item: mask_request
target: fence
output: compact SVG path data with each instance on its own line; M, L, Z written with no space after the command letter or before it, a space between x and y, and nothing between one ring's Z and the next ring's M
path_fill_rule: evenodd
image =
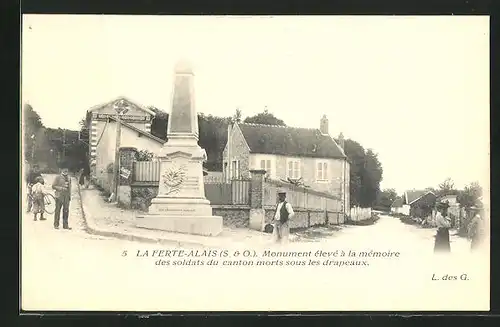
M157 161L137 161L133 163L133 181L138 182L159 182L160 178L160 163Z
M250 205L250 185L251 181L243 179L236 179L229 182L211 181L205 181L205 195L209 201L213 204L218 205Z
M311 189L287 184L279 182L280 181L267 180L264 187L263 202L263 206L275 206L277 202L277 194L279 189L285 189L287 201L295 208L302 209L313 209L334 212L341 212L342 210L341 199L331 194L315 191Z
M358 221L367 219L371 218L372 214L372 210L371 208L367 208L353 207L350 211L350 219L353 221Z
M205 194L207 198L212 204L221 205L250 205L250 180L245 180L241 179L228 182L223 181L222 177L217 174L209 174L209 175L205 177ZM157 161L145 161L143 162L134 162L133 167L133 182L140 183L150 183L155 184L159 182L160 178L160 163Z

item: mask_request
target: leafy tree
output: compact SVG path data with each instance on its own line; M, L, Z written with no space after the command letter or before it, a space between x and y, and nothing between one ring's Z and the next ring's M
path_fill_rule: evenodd
M136 160L139 161L150 161L153 159L154 155L155 154L147 150L141 150L137 152L136 156Z
M231 118L231 122L233 123L237 122L238 124L241 120L242 116L242 111L238 108L237 108L234 115Z
M26 160L30 162L34 159L36 143L36 136L39 135L39 130L44 127L41 117L39 115L33 108L30 104L26 103L23 108L23 118L24 124L23 128L24 134L24 152Z
M466 186L463 191L459 192L457 197L457 201L462 208L468 209L474 207L481 207L482 205L480 199L482 195L482 189L478 182L473 182Z
M380 191L380 182L382 179L383 170L376 154L370 149L366 151L359 143L350 139L346 139L344 149L347 156L351 164L350 169L350 192L351 206L371 207L375 202Z
M380 183L382 179L382 174L383 172L381 164L378 159L377 155L369 148L365 153L365 165L361 175L362 185L363 185L362 192L362 198L360 202L361 206L371 207L376 201L378 194L380 191Z
M282 120L276 117L271 113L269 113L267 107L263 112L253 116L245 118L244 122L247 123L261 124L268 125L273 125L286 126L285 122Z
M447 195L455 193L454 183L452 179L450 178L448 178L438 185L438 187L437 191L439 196L443 195Z
M476 208L476 210L482 209L483 205L481 200L482 194L482 189L479 183L473 182L466 186L465 186L463 191L460 191L457 197L457 202L459 203L460 207L464 209L467 214L466 216L460 215L460 225L459 234L463 235L467 233L467 229L473 217L473 213L475 210L471 210L472 208Z
M392 203L396 200L397 196L398 196L396 190L391 188L392 189L386 189L380 192L379 193L377 197L376 206L379 209L386 210L390 210Z

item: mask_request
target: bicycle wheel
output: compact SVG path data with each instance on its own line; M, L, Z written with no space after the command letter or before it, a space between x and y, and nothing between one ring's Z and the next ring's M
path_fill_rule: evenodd
M45 212L49 214L53 214L55 211L56 200L52 194L45 194L44 197L45 208Z

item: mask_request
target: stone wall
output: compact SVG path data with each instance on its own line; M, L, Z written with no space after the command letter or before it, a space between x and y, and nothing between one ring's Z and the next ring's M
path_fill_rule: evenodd
M233 205L229 206L217 205L213 205L213 215L218 216L223 216L223 225L232 227L241 228L246 228L249 226L249 222L250 206L235 206Z
M328 224L333 225L339 224L343 223L342 215L336 212L326 212L321 210L294 209L295 215L289 222L290 229L295 229L306 228L314 226L319 226L327 224L327 216L328 218ZM273 220L276 209L268 207L265 211L265 223L270 224Z

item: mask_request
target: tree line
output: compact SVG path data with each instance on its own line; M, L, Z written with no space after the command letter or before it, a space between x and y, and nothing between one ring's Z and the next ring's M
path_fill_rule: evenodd
M23 109L24 124L23 128L24 140L24 157L28 164L37 163L43 172L50 173L54 173L58 172L59 168L65 167L73 171L79 170L88 160L88 144L79 140L79 131L58 128L56 129L44 126L42 119L30 104L25 104Z
M42 169L52 172L63 166L75 171L81 168L88 160L88 140L79 138L79 134L88 136L88 127L90 123L90 115L86 115L80 122L81 130L55 129L45 127L39 114L29 104L24 107L25 158L30 162L36 162L40 164ZM380 191L380 184L383 174L382 166L375 152L371 149L366 149L355 140L348 139L344 140L344 150L350 162L350 206L370 207L376 204ZM239 122L286 126L285 121L275 116L266 109L261 113L243 118L241 110L237 109L232 116L221 117L200 113L198 117L199 129L199 145L206 150L208 158L204 168L213 171L222 171L222 155L227 139L227 128L230 123ZM167 135L168 113L153 106L148 107L156 113L151 126L151 133L157 137L165 140Z

